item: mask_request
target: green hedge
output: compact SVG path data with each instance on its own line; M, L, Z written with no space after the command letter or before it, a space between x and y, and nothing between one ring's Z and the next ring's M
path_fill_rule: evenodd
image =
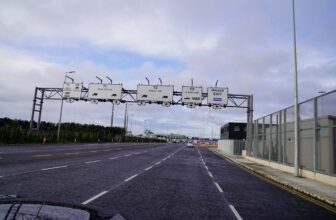
M46 143L55 143L57 140L57 123L41 122L40 127L40 131L34 131L30 132L29 129L30 122L23 120L15 120L7 118L0 118L0 143L5 144L30 143L42 143L45 138ZM60 142L64 143L75 142L103 142L120 141L124 141L125 129L118 127L107 127L96 125L85 124L71 123L63 123L61 127Z

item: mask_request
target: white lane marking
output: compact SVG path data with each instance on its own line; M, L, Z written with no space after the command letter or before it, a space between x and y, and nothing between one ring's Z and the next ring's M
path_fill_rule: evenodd
M209 175L212 179L213 177L213 176L209 170L208 172Z
M131 155L132 154L128 154L123 157L127 157Z
M151 167L148 167L144 170L146 171L152 168L154 166L149 166Z
M219 191L222 193L223 191L217 182L214 182L214 183Z
M119 158L120 157L111 157L113 158L108 158L111 160Z
M124 182L126 182L136 177L137 176L139 175L137 174L134 175L124 180Z
M155 164L157 165L161 163L161 162L160 161Z
M52 154L42 154L40 155L35 155L31 157L45 157L52 156Z
M205 164L205 167L208 171L208 168Z
M104 191L91 198L83 202L82 205L86 205L96 199L107 193L109 191Z
M87 164L99 162L102 160L94 160L96 161L92 161L84 162Z
M63 165L65 166L60 166L54 167L46 168L40 169L43 171L55 169L64 168L68 167L68 165Z
M71 153L66 153L66 155L77 155L81 153L79 152L75 152Z
M88 152L95 153L99 151L96 150L92 151L90 151Z
M239 214L238 212L233 205L230 204L229 206L231 210L234 214L236 216L237 220L243 220L243 219Z

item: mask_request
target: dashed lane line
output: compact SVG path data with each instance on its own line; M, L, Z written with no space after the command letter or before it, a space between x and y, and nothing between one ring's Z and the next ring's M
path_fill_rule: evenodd
M243 220L239 213L238 212L233 205L230 204L229 206L231 210L234 214L237 219L238 220Z
M82 205L86 205L91 202L100 197L107 193L109 191L104 191L100 193L87 200L82 203Z
M152 166L148 167L144 170L146 171L151 169L152 168L154 167Z
M212 178L214 178L210 171L208 171L209 176Z
M99 162L102 160L96 160L94 161L90 161L84 162L87 164Z
M214 183L218 190L222 193L223 191L217 182L214 182Z
M69 167L67 166L69 165L63 165L65 166L60 166L54 167L46 168L40 169L43 171L56 169Z
M52 154L42 154L38 155L34 155L31 157L45 157L52 156Z
M120 157L111 157L113 158L108 158L111 160L118 159Z
M136 177L137 176L139 175L137 174L134 175L124 180L124 182L127 182L132 179Z
M66 155L77 155L81 153L79 152L72 152L70 153L66 153Z

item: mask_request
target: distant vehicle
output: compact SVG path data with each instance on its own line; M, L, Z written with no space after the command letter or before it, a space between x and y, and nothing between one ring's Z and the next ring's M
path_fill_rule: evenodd
M192 141L188 141L187 146L188 147L193 148L194 146Z

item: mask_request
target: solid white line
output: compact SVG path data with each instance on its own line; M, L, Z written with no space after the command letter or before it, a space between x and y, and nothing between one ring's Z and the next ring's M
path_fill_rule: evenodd
M61 168L65 168L69 166L67 165L63 165L65 166L60 166L47 168L40 169L43 171L55 169Z
M214 182L214 183L219 191L222 193L223 191L217 182Z
M111 157L113 158L108 158L111 160L119 158L120 157Z
M127 157L131 155L132 154L128 154L123 157Z
M152 168L154 166L151 166L145 169L146 171Z
M137 176L139 175L137 174L134 175L124 180L124 182L126 182L136 177Z
M91 198L82 203L82 205L86 205L96 199L107 193L109 191L104 191Z
M234 214L236 216L237 220L243 220L241 216L240 216L238 212L233 205L229 205L229 206L231 210Z
M213 174L212 176L211 172L208 171L209 176L212 178L213 178Z
M161 162L160 161L155 164L157 165L161 163Z
M205 164L205 167L208 171L208 168Z
M94 160L96 161L92 161L84 162L87 164L99 162L102 160Z
M43 154L41 155L35 155L31 157L43 157L52 156L52 154Z

